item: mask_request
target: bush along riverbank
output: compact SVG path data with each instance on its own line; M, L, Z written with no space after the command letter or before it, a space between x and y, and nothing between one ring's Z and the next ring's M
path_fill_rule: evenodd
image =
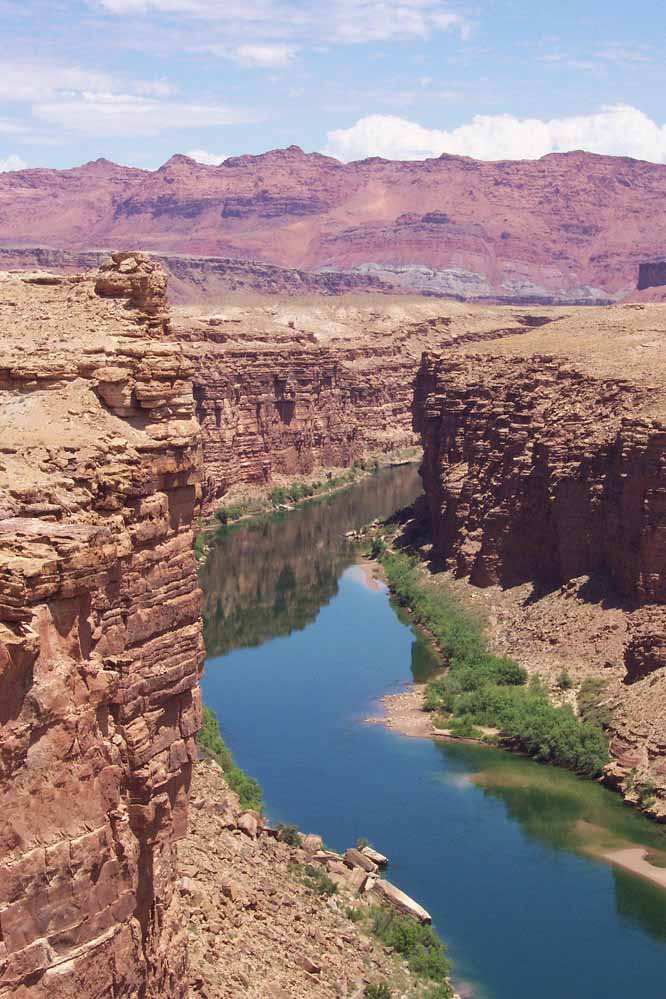
M447 668L446 674L430 681L426 687L425 709L434 713L435 727L447 729L459 737L475 738L481 736L476 725L496 729L503 744L521 751L537 760L558 765L590 778L600 777L609 757L608 744L598 706L599 697L589 690L576 715L568 705L557 706L552 703L547 690L537 676L529 680L525 669L512 659L494 655L489 649L480 623L454 600L440 590L432 592L421 577L419 560L413 555L388 550L383 539L378 537L373 544L373 553L383 566L389 586L398 604L407 609L415 623L427 630L443 655Z
M204 706L202 727L197 736L197 742L203 756L214 759L220 767L230 788L239 796L241 807L260 812L262 808L262 791L258 781L244 773L236 764L230 751L224 742L219 727L218 719L212 709Z
M258 524L284 516L301 505L325 502L336 493L350 487L388 467L417 462L418 452L415 448L404 448L390 453L382 458L370 458L357 461L348 469L337 474L319 471L319 477L312 476L268 489L255 491L250 495L240 494L220 505L212 516L199 522L194 544L195 556L199 562L205 561L211 541L249 524Z

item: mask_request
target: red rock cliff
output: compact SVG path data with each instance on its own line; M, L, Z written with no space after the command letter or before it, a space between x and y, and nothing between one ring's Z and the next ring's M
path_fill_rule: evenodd
M654 339L654 315L620 307L607 312L605 324L586 323L580 315L519 339L503 339L501 352L488 345L461 353L425 354L417 377L413 421L424 445L423 478L430 509L435 556L455 574L481 586L514 586L530 580L553 587L583 576L602 576L609 581L608 607L620 605L625 609L624 682L618 697L613 748L621 763L616 775L623 780L633 768L645 769L658 784L666 813L666 483L666 430L660 338Z
M180 345L164 341L164 275L139 255L118 255L95 280L71 278L35 287L7 275L0 283L0 761L0 995L19 999L183 996L186 941L175 885L175 843L185 830L188 791L199 712L198 678L203 656L197 579L192 551L192 521L200 486L200 457L189 364Z

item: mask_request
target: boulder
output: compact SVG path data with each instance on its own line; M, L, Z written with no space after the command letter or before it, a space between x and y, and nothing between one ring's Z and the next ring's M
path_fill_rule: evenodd
M318 965L309 958L303 955L296 956L296 963L308 973L314 975L319 975L321 972L321 966Z
M259 826L258 820L256 814L252 812L244 812L238 817L236 824L236 828L252 839L256 839L257 837Z
M350 848L345 851L344 860L347 866L359 868L367 873L372 873L376 872L378 868L376 863L357 849Z
M383 867L388 866L389 861L387 857L370 846L364 846L360 852L367 857L378 867Z
M351 890L360 894L364 891L369 875L364 871L359 868L355 868L347 875L347 884Z
M431 916L427 911L408 895L386 880L378 879L372 888L372 894L381 901L389 905L401 914L412 917L421 923L431 923Z
M302 847L307 853L315 854L323 849L323 841L321 836L314 834L308 834L302 838Z

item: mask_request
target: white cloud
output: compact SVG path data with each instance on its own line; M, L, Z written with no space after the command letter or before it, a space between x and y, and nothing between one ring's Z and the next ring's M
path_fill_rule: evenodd
M281 44L246 44L237 47L231 53L233 58L242 65L271 68L279 68L286 67L293 61L295 50L292 46Z
M0 100L15 102L26 102L47 99L58 91L101 90L112 89L113 84L111 78L108 74L85 70L78 67L54 65L46 62L14 61L4 60L0 77Z
M469 28L467 21L460 15L450 11L447 5L437 0L363 0L336 0L330 9L334 37L338 40L356 43L404 39L427 39L435 31L456 29L467 35Z
M580 149L601 154L622 155L657 162L666 162L666 125L659 125L636 108L626 105L607 106L597 113L548 120L522 119L506 114L492 116L478 115L470 122L450 131L424 128L419 124L397 116L373 115L360 119L352 127L328 132L326 153L345 161L375 156L391 159L423 159L447 153L468 156L483 160L512 159L535 159L552 152Z
M18 60L4 60L0 77L0 101L19 103L48 100L59 95L67 95L84 92L113 92L124 89L137 94L155 97L170 96L177 91L167 80L133 80L76 66L58 64L46 61Z
M206 128L250 120L247 116L220 105L212 105L164 101L128 94L86 92L62 99L35 105L32 114L37 118L70 130L95 136L154 136L166 131L177 129Z
M20 158L17 154L11 154L4 159L0 159L0 173L21 170L27 168L27 163Z
M243 45L254 46L254 40L247 40L247 24L253 22L257 25L257 46L262 47L268 30L271 36L287 42L297 40L313 44L320 42L360 43L409 39L426 39L437 32L456 30L464 40L471 32L470 22L461 14L451 10L446 0L312 0L306 5L295 0L166 0L96 0L104 8L114 15L175 15L185 19L199 19L226 25L230 32L242 23Z
M201 164L215 166L220 165L227 157L223 155L212 153L202 149L194 149L186 152L185 155L190 158Z

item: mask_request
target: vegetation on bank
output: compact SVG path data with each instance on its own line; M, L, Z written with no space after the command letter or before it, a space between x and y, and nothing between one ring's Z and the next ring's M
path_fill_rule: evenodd
M353 484L366 473L373 473L379 470L379 461L370 462L360 461L354 463L349 469L340 475L334 476L330 472L324 479L311 481L307 480L296 481L284 486L276 486L265 496L221 505L215 512L215 517L223 526L242 519L267 513L285 506L299 503Z
M262 793L261 788L257 781L243 772L235 763L232 754L221 737L218 720L211 708L203 707L203 725L197 736L198 745L204 754L215 759L223 771L230 788L239 796L241 806L246 809L261 811L262 805Z
M417 558L401 552L389 552L377 544L377 552L396 600L410 611L414 621L429 630L444 655L449 668L447 674L429 682L426 694L426 709L443 715L442 725L473 738L475 725L498 728L504 740L538 760L563 766L587 777L598 777L608 759L608 744L603 728L607 718L600 702L603 688L598 681L586 681L579 694L580 717L568 705L558 706L551 703L547 690L537 677L527 683L527 672L511 658L495 656L488 648L480 623L443 592L432 593L419 578Z
M369 912L370 926L373 933L381 942L403 958L414 975L427 983L429 988L423 995L429 999L449 999L453 994L449 981L451 967L446 955L446 947L432 926L419 923L410 917L399 915L392 910L382 907L372 907ZM390 991L386 991L375 995L390 995Z

